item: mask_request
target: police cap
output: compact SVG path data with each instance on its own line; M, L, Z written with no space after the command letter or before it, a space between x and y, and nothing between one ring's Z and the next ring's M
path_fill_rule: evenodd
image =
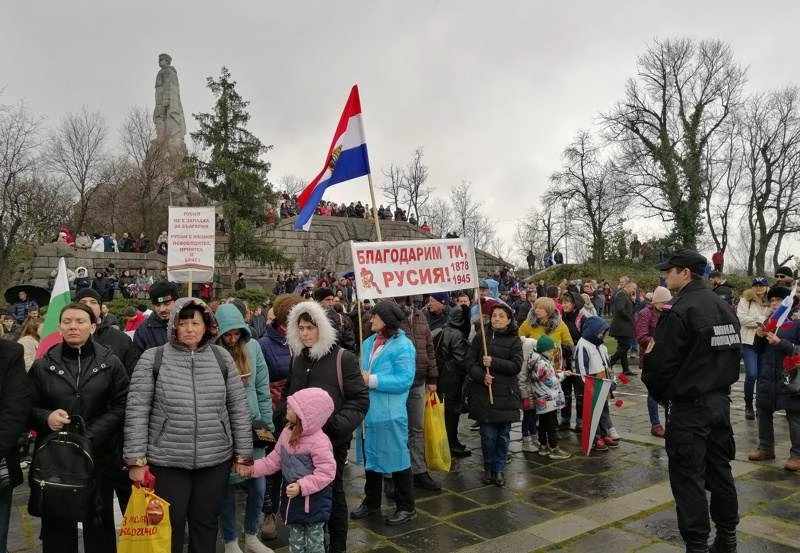
M707 264L707 259L697 251L692 249L682 249L672 254L668 260L657 265L656 268L661 271L666 271L674 267L690 269L694 274L703 274Z

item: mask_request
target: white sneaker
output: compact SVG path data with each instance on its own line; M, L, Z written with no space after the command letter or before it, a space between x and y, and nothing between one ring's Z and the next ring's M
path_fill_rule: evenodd
M243 553L240 547L237 540L233 540L235 541L226 542L225 545L225 553Z
M610 437L615 440L619 440L620 436L614 427L611 427L608 432L609 437Z
M253 534L245 534L245 553L274 553L273 549L269 548L261 542L257 535Z
M528 452L538 452L539 448L537 443L533 441L532 437L528 436L522 437L522 450Z

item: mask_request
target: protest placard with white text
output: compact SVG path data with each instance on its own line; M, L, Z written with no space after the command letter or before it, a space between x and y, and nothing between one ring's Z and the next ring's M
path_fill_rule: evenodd
M174 282L208 282L213 280L215 253L215 207L169 207L167 267L168 279Z
M378 299L476 288L478 284L478 270L473 246L467 239L430 239L426 240L379 242L351 242L355 280L359 299Z

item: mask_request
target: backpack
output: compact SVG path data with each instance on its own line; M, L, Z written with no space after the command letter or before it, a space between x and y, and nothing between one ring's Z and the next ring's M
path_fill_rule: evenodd
M220 347L213 344L211 344L211 348L218 363L224 382L227 388L228 372L228 367L226 362L222 355ZM156 346L156 350L154 356L154 363L152 371L153 373L153 382L155 387L163 360L164 349L164 345Z
M75 416L73 422L60 431L54 432L44 437L34 453L29 478L31 489L30 514L36 516L86 522L90 521L96 516L95 501L95 464L90 441L86 435L85 422L81 416Z

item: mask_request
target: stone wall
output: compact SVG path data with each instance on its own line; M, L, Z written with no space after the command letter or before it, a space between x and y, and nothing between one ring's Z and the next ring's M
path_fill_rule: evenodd
M350 241L376 241L375 225L366 220L347 218L316 216L309 232L300 232L292 230L294 218L283 220L263 234L264 239L272 243L294 261L292 267L267 267L248 262L240 262L233 269L225 265L220 265L219 270L223 286L229 288L237 273L244 273L249 286L264 286L271 289L277 275L290 269L294 271L308 269L314 271L325 269L339 273L353 270L350 255ZM51 273L57 266L59 257L64 256L68 268L74 271L79 267L86 267L92 277L96 271L105 269L113 262L118 273L126 269L137 271L144 266L152 275L166 269L166 258L153 252L148 254L79 252L71 248L58 244L49 244L38 248L30 267L21 267L13 279L17 282L31 281L35 284L46 286ZM430 239L430 235L421 232L418 228L404 222L381 221L382 238L387 241ZM478 249L476 259L481 277L505 265L504 261ZM216 241L217 251L223 251L227 242L227 235L219 234Z

